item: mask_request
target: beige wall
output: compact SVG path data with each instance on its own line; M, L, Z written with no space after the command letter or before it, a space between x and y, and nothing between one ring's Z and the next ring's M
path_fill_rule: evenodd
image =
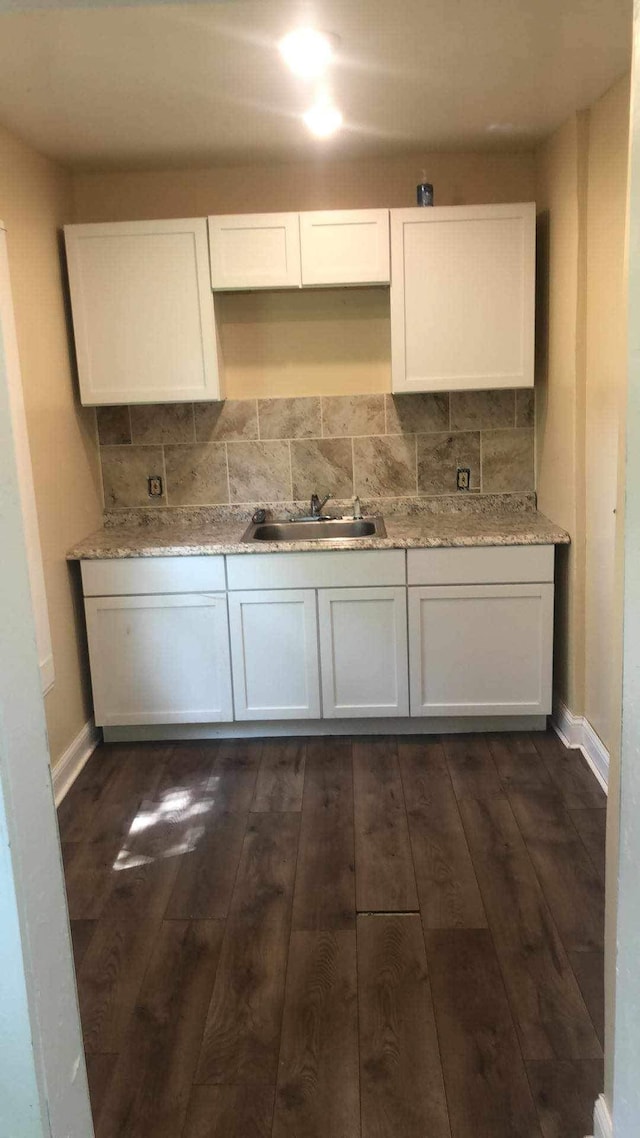
M71 178L0 127L0 215L6 225L10 269L29 436L31 451L56 675L54 687L45 699L51 758L54 765L89 718L88 677L83 650L83 619L77 616L77 598L65 559L66 549L100 523L101 507L94 415L78 408L72 376L63 297L58 231L72 213Z
M581 311L579 305L580 258L582 231L580 212L579 173L585 141L584 116L575 115L536 153L536 198L538 210L537 350L536 354L537 482L539 508L570 533L573 544L559 555L558 574L555 664L555 687L559 697L577 714L582 714L584 679L584 476L580 466L584 377L580 375L581 361L577 349Z
M437 205L531 200L534 193L533 157L529 154L496 155L464 154L411 154L383 159L145 172L77 174L73 177L76 221L95 221L206 215L212 213L407 206L415 204L415 187L424 169L434 184ZM218 303L228 398L323 394L370 393L390 390L390 334L388 289L367 289L228 294Z
M587 260L586 411L586 585L585 608L585 714L608 748L612 741L612 654L616 604L615 559L619 431L624 418L626 378L625 259L629 108L629 80L626 76L591 109L589 127Z
M626 310L626 248L630 82L625 76L591 109L589 138L586 381L586 518L587 526L585 616L585 715L610 751L606 902L606 1054L605 1089L609 1104L613 1099L613 1054L615 1009L617 888L618 877L622 664L624 449L627 371Z
M625 400L627 379L626 342L626 239L629 115L629 79L624 76L587 112L572 118L536 153L537 199L540 211L540 303L538 313L538 499L540 508L569 529L574 543L559 571L556 690L574 714L585 716L610 752L607 846L607 903L605 945L606 1047L605 1092L609 1104L612 1100L616 952L615 937L619 833L618 820L622 682L622 629Z

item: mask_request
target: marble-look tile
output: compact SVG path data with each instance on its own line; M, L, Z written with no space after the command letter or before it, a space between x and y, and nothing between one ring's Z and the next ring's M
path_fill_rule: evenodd
M151 498L148 493L148 478L155 475L164 478L163 450L161 446L147 446L115 445L101 447L100 454L101 458L105 505L106 509L143 506L159 506L166 505L166 486L163 486L163 497Z
M405 433L428 433L438 431L445 431L449 429L449 393L420 393L414 394L385 395L386 415L386 430L388 434Z
M380 435L385 433L384 395L380 394L367 395L327 396L322 398L323 435L328 437L345 436L359 436Z
M259 442L231 442L227 444L230 491L230 501L235 502L245 502L250 503L284 501L291 499L291 476L289 443L284 441L261 441Z
M202 505L229 502L226 454L225 444L169 445L165 447L165 457L167 485L166 489L168 504L173 506Z
M131 428L128 406L115 405L97 407L97 416L98 438L101 445L131 444Z
M260 399L258 403L259 434L261 439L289 439L309 437L317 437L321 435L321 420L320 397Z
M513 389L499 390L452 392L450 398L451 417L450 426L452 431L458 431L513 427L515 423L515 394Z
M420 494L448 494L457 492L457 469L461 467L471 469L470 489L477 490L480 486L480 432L460 432L417 436L418 490Z
M394 497L416 494L416 465L415 436L390 435L354 439L354 475L355 491L359 496Z
M255 400L228 400L224 402L198 403L194 404L196 438L198 442L208 442L258 438L257 404Z
M531 428L535 427L535 392L533 388L525 388L516 390L516 427Z
M135 444L170 443L191 443L195 442L193 404L189 403L150 404L134 405L130 407L132 441Z
M534 431L530 429L514 428L516 429L488 431L482 433L482 487L484 492L513 492L533 489L535 484L534 463Z
M293 440L291 444L291 453L293 488L293 498L307 500L315 492L321 497L330 494L332 499L353 497L353 468L351 439L345 438L329 439Z

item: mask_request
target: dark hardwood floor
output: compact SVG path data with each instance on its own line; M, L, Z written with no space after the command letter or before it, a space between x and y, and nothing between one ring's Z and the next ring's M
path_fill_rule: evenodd
M122 745L99 747L61 805L59 816L88 1073L97 1138L583 1138L590 1133L594 1100L602 1090L604 855L605 796L581 758L550 733Z

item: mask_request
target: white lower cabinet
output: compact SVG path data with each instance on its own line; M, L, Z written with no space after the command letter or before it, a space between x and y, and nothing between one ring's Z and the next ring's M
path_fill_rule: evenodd
M320 696L318 638L315 589L265 590L234 592L228 593L235 713L236 720L316 719L320 717Z
M227 556L201 557L109 559L83 563L82 569L96 725L108 727L247 721L389 718L540 717L551 712L553 624L553 546L408 550L396 550L299 552Z
M343 589L320 589L318 598L323 706L323 717L328 718L407 716L409 711L407 657L406 589L402 587L368 587Z
M85 605L96 725L111 726L229 721L233 716L226 594L222 593L128 596L85 597Z
M411 712L412 716L522 715L543 715L551 712L552 682L553 583L409 587L409 637Z

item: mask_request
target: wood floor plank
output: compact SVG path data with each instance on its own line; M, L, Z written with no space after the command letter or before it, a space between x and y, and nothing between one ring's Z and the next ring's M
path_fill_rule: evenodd
M292 933L287 981L278 1082L272 1138L326 1138L329 1134L341 1138L360 1138L356 961L356 933L349 931L325 932L304 932Z
M60 835L62 843L85 840L95 817L100 808L101 798L106 795L111 783L120 769L122 757L127 752L123 746L101 744L96 749L58 807L57 814Z
M151 747L147 744L126 745L120 744L116 754L117 764L113 774L103 787L92 809L86 809L83 816L77 815L73 836L74 840L97 842L113 840L119 836L124 840L134 822L143 800L153 795L163 775L166 759L166 749ZM97 751L90 762L97 756Z
M604 885L557 792L512 790L508 795L511 805L559 933L568 951L588 951L604 949Z
M195 1082L199 1084L259 1084L274 1086L276 1080L289 934L289 927L281 922L267 923L231 916L228 920L213 992L208 1010Z
M350 742L335 740L315 740L308 743L307 750L302 816L293 909L293 929L300 930L355 929L355 867L353 797L352 749Z
M77 973L88 948L97 924L97 920L85 919L83 920L70 920L70 926L74 959L74 966Z
M594 1104L604 1085L603 1062L598 1060L582 1061L558 1061L527 1064L527 1070L544 1138L582 1138L592 1130Z
M85 1056L92 1115L94 1126L97 1125L103 1103L117 1059L117 1054L90 1054Z
M198 797L205 792L212 773L215 760L221 747L219 741L180 741L173 744L167 754L158 787L158 794L170 792L187 792Z
M424 933L453 1138L541 1138L541 1133L490 933L486 930L441 930Z
M99 1116L95 1138L177 1138L184 1124L209 996L213 984L223 931L223 922L203 921L189 922L165 921L160 927L153 955L123 1048L118 1058Z
M456 796L459 802L467 797L488 797L502 793L502 787L486 736L479 734L467 734L463 735L444 735L442 740L450 774Z
M269 923L285 929L289 927L294 886L300 822L299 813L250 814L231 903L231 912L235 917L254 924Z
M98 919L102 914L112 886L113 868L121 848L121 839L117 838L93 843L87 842L67 843L62 846L66 890L69 915L72 920Z
M251 808L262 752L262 740L228 740L220 743L216 754L207 788L208 792L214 795L217 808L229 812L247 813Z
M102 918L98 923L90 945L77 975L79 1007L86 1053L118 1052L121 1048L152 952L158 927L158 922Z
M488 734L486 739L501 782L504 788L545 790L552 791L554 786L547 768L537 750L530 734L521 732L511 733Z
M601 1049L561 940L551 916L521 834L506 796L492 796L482 800L466 797L461 803L461 812L489 923L494 939L525 1057L528 1061L561 1058L601 1058Z
M357 946L362 1138L425 1138L449 1138L450 1130L420 916L360 916L357 925Z
M572 967L599 1040L603 1049L605 1044L605 1008L604 985L604 952L571 952L569 956Z
M566 748L552 729L546 732L532 734L533 741L546 766L553 781L563 797L566 806L571 809L584 807L599 808L606 808L606 796L579 750Z
M274 1102L274 1088L261 1086L195 1086L192 1092L185 1127L182 1138L271 1138L271 1132Z
M216 813L203 816L205 832L192 850L181 857L178 871L165 914L166 918L183 919L221 919L228 915L247 823L247 814ZM198 805L206 805L206 794L198 797Z
M605 881L606 857L606 810L598 808L582 808L569 811L572 820L602 881Z
M256 784L252 810L258 812L283 812L300 811L302 807L306 744L300 739L271 739L264 742L261 761Z
M395 738L356 740L353 749L356 882L356 907L359 912L380 911L418 911L418 900L406 812Z
M458 808L441 744L425 740L399 740L398 749L420 907L424 928L473 928L486 927L487 921Z
M103 916L136 918L145 917L160 919L164 916L184 857L194 850L204 834L204 826L191 812L191 797L180 792L166 791L141 802L133 824L121 847L113 868L110 890L103 911Z

